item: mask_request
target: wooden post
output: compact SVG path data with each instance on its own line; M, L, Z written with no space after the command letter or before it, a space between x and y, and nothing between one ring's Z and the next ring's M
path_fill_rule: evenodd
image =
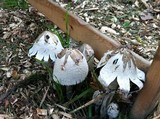
M77 41L80 41L88 44L91 45L95 52L96 57L99 59L101 58L106 51L110 49L114 49L120 46L120 43L117 41L110 38L103 34L87 23L82 20L78 17L70 13L68 15L68 19L69 23L68 24L70 36ZM62 31L66 32L66 27L65 20L66 10L62 8L55 3L51 0L28 0L31 5L37 9L42 13L49 19L57 25ZM145 70L149 67L150 63L146 60L135 53L133 51L133 54L136 58L138 67L141 69Z
M160 97L160 45L157 51L153 61L147 73L145 85L144 87L139 94L135 102L131 111L131 119L143 119L147 117L149 113L150 114L151 113L156 105Z

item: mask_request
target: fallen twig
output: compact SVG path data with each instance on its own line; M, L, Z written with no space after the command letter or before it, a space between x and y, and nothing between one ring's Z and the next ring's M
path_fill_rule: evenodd
M83 10L86 11L94 11L100 9L97 7L95 8L90 8Z
M51 86L48 86L42 99L40 103L40 108L42 106L43 102L44 102L47 95L48 91L50 87Z
M61 105L57 104L55 104L55 105L65 111L68 110L69 110L69 109Z
M146 2L145 0L140 0L141 4L142 2L144 6L148 9L150 7Z
M76 112L94 103L105 96L110 93L112 93L112 90L111 92L105 93L101 95L100 95L93 99L81 106L75 109L68 113L70 113L71 114Z

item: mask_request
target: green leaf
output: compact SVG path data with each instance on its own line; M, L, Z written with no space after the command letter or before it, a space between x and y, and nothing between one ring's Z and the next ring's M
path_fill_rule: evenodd
M123 23L122 27L125 28L129 28L130 26L130 21L127 20Z
M87 89L80 94L76 96L71 100L67 102L64 104L66 107L76 101L83 97L84 97L88 96L86 95L92 92L94 90L90 88L89 88Z
M28 2L27 4L26 0L3 0L3 8L11 9L15 8L26 9L29 7Z

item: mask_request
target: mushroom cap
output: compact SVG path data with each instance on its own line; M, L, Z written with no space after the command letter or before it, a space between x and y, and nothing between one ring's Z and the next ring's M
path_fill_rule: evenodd
M120 90L121 90L127 94L130 90L130 81L137 85L139 88L140 90L143 86L142 80L143 81L145 80L145 76L144 72L140 70L136 67L135 60L133 57L133 56L129 50L125 48L121 48L114 51L109 51L109 53L105 53L104 57L102 59L104 62L105 60L107 61L103 63L102 61L99 62L102 63L98 65L100 66L103 64L105 64L104 65L100 71L100 75L99 75L98 79L100 82L104 87L108 87L111 83L112 82L117 79L117 81L119 85Z
M78 48L80 52L84 55L88 63L90 71L91 70L93 70L94 66L94 51L92 47L90 45L86 44L83 44Z
M107 51L106 54L105 52L103 56L97 65L97 68L99 68L105 65L111 56L110 53L111 55L112 51Z
M86 44L82 44L79 48L79 52L80 50L82 54L83 52L83 54L87 60L88 62L93 56L94 58L94 51L90 45Z
M58 54L58 57L56 61L55 62L53 72L53 78L54 80L62 85L67 85L65 86L73 85L77 84L81 82L85 79L88 74L88 65L86 60L82 53L79 50L75 49L68 48L63 50Z
M107 108L107 113L110 118L116 118L118 116L119 112L118 108L118 104L112 102L112 103L109 104Z
M36 55L36 59L41 60L48 61L49 59L49 58L53 61L55 61L57 57L57 55L63 48L59 39L58 36L48 31L44 31L44 32L40 34L33 45L34 46L30 49L29 50L29 57Z

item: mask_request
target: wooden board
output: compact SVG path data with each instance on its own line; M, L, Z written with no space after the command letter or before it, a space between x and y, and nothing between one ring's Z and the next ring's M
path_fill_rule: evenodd
M116 48L120 46L120 42L119 44L118 41L112 39L101 33L90 25L74 15L70 13L69 14L68 18L69 24L68 22L70 36L74 39L78 41L81 41L85 43L90 44L93 48L96 56L99 60L107 50ZM51 0L28 0L31 5L37 9L42 13L55 24L63 31L66 32L66 27L65 20L66 10L60 7ZM133 51L134 56L135 56L137 61L138 67L144 70L145 70L149 67L150 63L146 60L135 53Z
M143 88L139 94L131 111L131 116L132 118L130 119L142 119L146 118L147 115L151 113L152 109L153 110L157 103L160 98L160 46L157 51L153 61L147 73L147 80L146 80L144 88Z

